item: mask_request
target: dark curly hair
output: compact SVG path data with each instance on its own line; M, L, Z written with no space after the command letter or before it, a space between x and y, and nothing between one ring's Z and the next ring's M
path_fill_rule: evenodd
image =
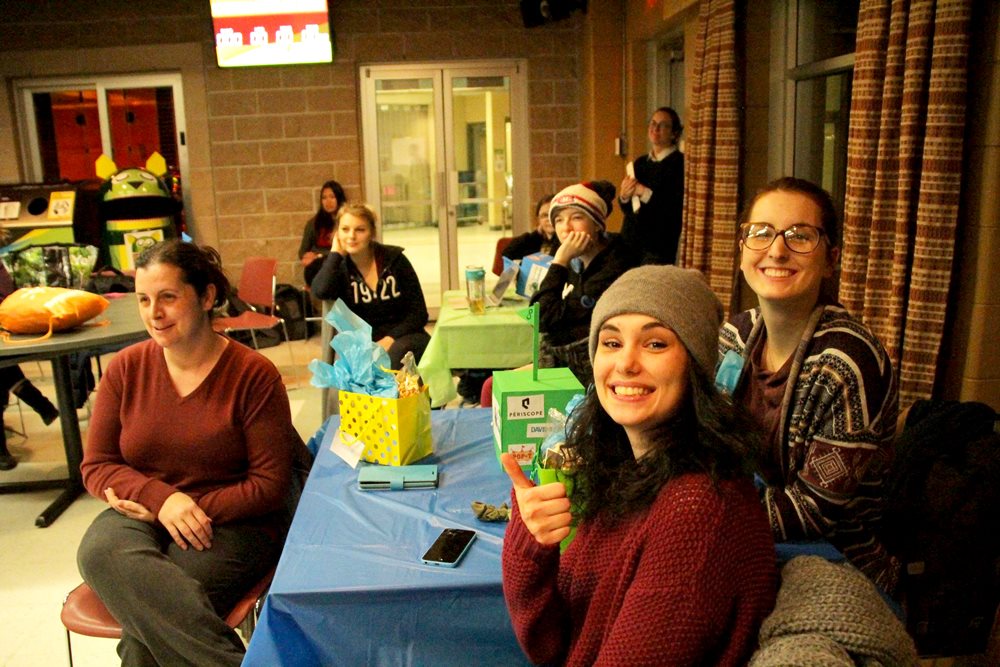
M603 514L622 516L651 505L664 485L680 475L692 472L705 473L715 482L751 474L753 454L761 441L756 425L726 397L719 393L712 382L695 363L688 364L688 387L679 411L656 429L651 438L657 444L653 450L637 460L622 426L614 422L601 405L593 385L589 387L583 402L574 414L567 439L567 446L579 462L572 476L574 517L577 521Z
M222 260L217 250L208 246L199 246L176 239L171 239L157 244L142 252L136 260L136 269L144 269L155 264L167 264L178 268L181 272L183 281L193 287L199 297L204 296L209 284L215 285L216 291L213 307L220 308L230 295L231 285L222 268Z

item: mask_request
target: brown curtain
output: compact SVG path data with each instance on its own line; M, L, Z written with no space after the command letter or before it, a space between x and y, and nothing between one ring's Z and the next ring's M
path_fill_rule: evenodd
M733 281L733 243L738 212L740 152L740 98L736 67L736 14L733 0L701 0L696 45L695 79L690 115L686 128L684 223L678 261L681 266L699 269L707 276L710 285L728 311Z
M901 409L932 394L950 284L960 192L971 0L861 0L851 108L840 301L852 312L861 316L882 341L899 373Z

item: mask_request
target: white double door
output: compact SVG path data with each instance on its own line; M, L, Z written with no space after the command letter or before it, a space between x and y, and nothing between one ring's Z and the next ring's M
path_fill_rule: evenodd
M403 247L417 271L431 314L435 318L444 290L464 288L464 268L470 265L483 265L489 274L498 237L511 235L515 220L529 219L526 76L523 62L366 66L361 68L365 188L366 199L380 215L382 242Z

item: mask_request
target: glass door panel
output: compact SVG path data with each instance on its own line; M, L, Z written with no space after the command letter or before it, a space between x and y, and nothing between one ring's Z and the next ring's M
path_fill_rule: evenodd
M66 91L42 92L33 93L34 118L39 144L39 160L41 168L41 181L50 182L83 180L94 177L94 163L103 151L96 89L91 89Z
M438 308L441 289L440 219L438 195L434 186L434 176L438 171L437 131L435 120L440 112L434 77L416 78L379 79L374 81L375 125L377 160L377 201L369 202L380 208L381 242L402 246L418 274L429 307Z
M512 191L513 181L510 134L511 126L510 76L470 76L450 75L446 72L450 106L449 122L445 125L450 129L449 156L450 191L454 194L454 220L457 277L464 287L464 266L481 265L486 268L488 281L495 281L495 276L489 272L498 238L509 234L512 227Z
M527 182L526 150L515 168L515 146L526 145L526 128L523 73L512 64L426 65L402 65L366 66L361 68L366 197L381 215L383 242L403 246L419 277L432 318L436 318L443 291L464 289L464 267L471 264L491 268L498 237L511 234L512 220L516 217L514 192L519 178ZM522 216L529 210L524 185L524 202L517 202ZM488 281L497 278L488 272Z
M122 88L105 90L113 159L119 168L144 167L147 159L154 152L159 152L170 166L176 169L178 164L178 151L174 113L173 90L169 87L150 88Z

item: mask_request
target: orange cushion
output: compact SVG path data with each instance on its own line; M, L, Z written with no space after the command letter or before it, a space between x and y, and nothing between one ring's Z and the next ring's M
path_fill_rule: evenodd
M104 297L86 291L54 287L30 287L16 290L0 303L0 327L12 333L23 334L44 334L50 330L59 331L75 327L102 313L110 304Z

